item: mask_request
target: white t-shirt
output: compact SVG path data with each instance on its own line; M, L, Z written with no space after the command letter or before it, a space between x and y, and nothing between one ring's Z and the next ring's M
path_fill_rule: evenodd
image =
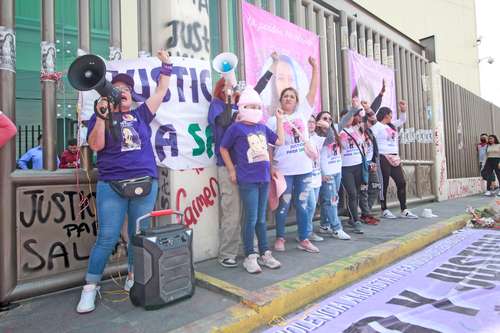
M372 161L373 157L374 150L373 147L373 142L367 137L365 137L364 146L365 146L366 158L367 161Z
M331 144L322 147L321 154L321 171L323 175L328 176L334 175L341 172L342 164L342 155L339 147L335 141Z
M321 187L322 181L321 170L320 157L317 158L319 159L312 161L312 181L311 183L313 188L317 188ZM314 147L316 147L317 151L321 153L323 146L326 137L322 137L320 136L315 133L313 133L310 137L310 141Z
M275 147L273 157L273 165L282 175L298 175L312 172L312 164L310 159L306 154L304 148L304 142L296 132L295 128L300 132L304 140L309 140L309 136L307 122L313 111L312 107L306 102L298 105L297 109L293 114L285 116L283 120L284 128L285 141L283 145ZM274 116L268 119L267 125L271 130L276 131L276 117Z
M352 136L356 141L361 149L363 144L364 138L360 132L358 126L354 126L349 128L344 128L339 134L341 142L342 148L342 166L344 167L357 165L362 163L362 157L357 145L351 137ZM346 133L347 131L351 136Z
M371 127L371 129L377 141L378 149L380 154L399 154L398 139L398 132L394 129L387 125L377 121L377 123Z

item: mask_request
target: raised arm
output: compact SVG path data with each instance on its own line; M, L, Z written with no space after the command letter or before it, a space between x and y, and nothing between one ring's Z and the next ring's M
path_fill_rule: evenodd
M254 88L255 91L259 94L265 89L270 80L272 76L276 71L276 69L279 58L278 54L274 51L271 55L273 62L271 66L270 67L258 81Z
M312 68L312 76L308 93L306 96L306 98L310 106L313 107L315 102L315 99L319 84L318 75L318 65L316 59L312 57L309 57L308 61Z
M393 125L398 128L402 126L406 121L406 113L408 106L407 107L407 102L403 100L402 99L399 103L399 106L400 114L398 118L398 119L393 122Z
M155 114L162 102L168 90L170 82L170 78L172 71L173 66L170 61L167 51L163 50L158 50L157 55L158 59L162 62L160 73L157 85L155 91L145 102L151 112L151 113Z

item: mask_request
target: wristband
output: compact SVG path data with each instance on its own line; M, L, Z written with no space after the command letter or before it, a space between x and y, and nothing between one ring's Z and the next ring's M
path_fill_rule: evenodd
M160 69L160 74L162 75L171 76L173 68L173 64L169 63L162 63L162 65Z

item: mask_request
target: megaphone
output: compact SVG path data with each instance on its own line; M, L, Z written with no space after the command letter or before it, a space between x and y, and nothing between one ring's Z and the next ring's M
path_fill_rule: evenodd
M70 84L77 90L81 91L96 90L102 97L107 97L110 102L115 105L119 104L121 100L121 91L113 87L111 83L105 79L106 71L106 67L104 62L99 56L88 54L76 58L70 66L68 72L68 79Z
M213 60L212 65L215 71L221 74L224 79L230 81L233 87L237 85L235 74L235 69L238 63L238 57L233 53L228 52L224 52L216 56Z

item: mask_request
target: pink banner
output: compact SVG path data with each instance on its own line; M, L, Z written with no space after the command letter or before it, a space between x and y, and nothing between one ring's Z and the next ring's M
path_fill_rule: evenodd
M320 58L319 43L319 37L313 33L243 1L242 6L243 28L245 56L245 71L247 84L254 85L272 64L271 54L274 50L280 54L280 61L275 74L261 95L268 112L273 113L278 104L279 93L285 88L292 86L299 91L299 101L305 101L312 72L308 59L309 55L316 58L318 63ZM321 111L321 98L319 88L315 100L315 112Z
M393 117L397 118L396 95L394 70L388 67L378 63L351 50L348 53L350 78L351 84L351 91L352 95L358 95L361 100L365 100L371 103L378 95L382 87L382 81L385 80L386 90L382 100L381 106L389 107L393 112Z

